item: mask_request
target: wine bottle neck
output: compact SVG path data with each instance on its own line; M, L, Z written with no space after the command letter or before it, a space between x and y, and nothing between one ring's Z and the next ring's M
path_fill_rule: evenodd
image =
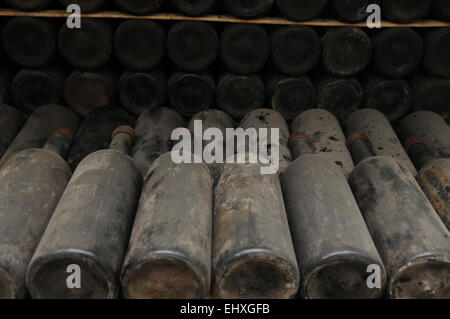
M302 133L297 133L299 134L293 134L289 139L289 144L293 158L296 159L302 157L306 155L311 155L315 153L314 148L311 141L307 135Z
M350 151L354 161L356 165L357 164L366 159L372 157L376 156L369 138L366 135L357 133L353 135L348 138L347 145Z
M432 151L423 139L414 137L409 139L405 144L405 148L410 158L418 170L422 169L425 166L429 163L435 160L436 158Z
M134 131L131 127L125 126L121 126L114 131L112 135L112 140L109 149L115 150L127 155L130 154L131 150L134 145L136 141L136 135Z
M50 151L60 156L64 159L66 158L71 147L73 142L74 136L73 131L69 128L57 128L52 134L44 146L43 149Z

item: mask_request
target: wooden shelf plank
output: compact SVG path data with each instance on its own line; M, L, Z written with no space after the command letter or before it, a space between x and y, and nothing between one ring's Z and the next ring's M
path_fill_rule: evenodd
M160 13L151 15L137 16L115 11L107 11L95 13L85 13L81 15L84 17L110 19L144 19L170 21L177 21L181 20L226 23L247 23L271 25L300 25L320 27L333 27L346 26L367 27L366 23L347 23L335 20L327 19L320 19L301 22L297 22L277 17L266 17L248 20L245 20L224 15L210 15L198 17L190 17L177 14L167 13ZM0 17L26 16L48 18L64 18L70 14L61 10L47 10L35 12L28 12L6 9L0 9ZM450 22L446 22L434 20L423 20L412 23L404 24L393 23L388 21L382 21L382 27L408 27L423 28L450 27Z

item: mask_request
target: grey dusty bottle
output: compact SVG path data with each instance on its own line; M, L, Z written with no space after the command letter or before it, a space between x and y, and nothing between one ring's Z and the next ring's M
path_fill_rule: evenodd
M290 134L288 125L282 115L274 110L261 108L250 112L241 120L240 127L245 130L255 129L258 137L258 147L257 151L260 157L262 155L271 158L276 155L271 152L278 152L278 156L279 166L278 173L282 173L288 166L292 159L291 153L288 146L288 139ZM279 138L272 140L272 129L277 129L278 131ZM261 129L267 129L267 137L259 135ZM246 144L246 151L251 151L248 144ZM260 153L263 151L261 147L266 149L267 153ZM240 141L235 137L236 144Z
M74 134L78 131L80 123L79 118L68 108L56 105L48 105L39 108L30 116L7 150L4 154L0 161L0 168L15 154L21 151L33 148L42 148L54 130L60 127L69 127Z
M171 151L173 142L171 139L173 131L178 128L185 127L186 123L182 116L173 109L165 107L159 107L157 108L149 109L143 113L141 115L136 122L135 129L137 136L137 142L132 151L132 156L136 164L140 170L145 180L148 170L155 160L165 153Z
M85 117L91 111L98 107L114 103L117 91L116 90L119 74L113 69L101 69L101 70L89 72L90 71L81 71L75 70L68 76L64 84L64 97L66 104L78 114Z
M425 110L426 111L431 111L439 114L445 119L447 123L450 123L450 109L448 106L448 102L450 98L450 79L438 78L418 75L411 80L411 86L413 90L413 97L412 110L417 111Z
M421 19L427 15L431 9L433 4L433 0L412 0L408 1L400 0L391 0L387 1L382 1L382 11L385 17L389 20L395 22L402 23L406 23Z
M188 21L175 23L169 30L167 38L167 49L169 58L176 67L187 72L197 72L204 71L210 67L217 59L219 51L219 38L215 30L212 25L204 22Z
M155 22L147 20L126 20L120 24L115 33L115 55L126 68L137 71L147 71L153 69L159 65L165 54L165 45L166 37L164 29L160 25Z
M88 70L98 69L104 66L109 60L113 53L113 31L110 25L102 20L86 18L82 19L82 28L69 29L65 23L61 26L58 37L58 43L61 54L73 67Z
M64 159L71 145L73 134L69 128L61 128L54 132L42 149L33 148L17 153L7 161L0 171L0 285L0 299L26 298L25 280L26 268L32 256L62 194L71 176L70 168Z
M120 101L123 107L133 114L139 116L145 111L149 109L161 106L164 103L166 94L166 78L164 72L161 70L156 70L151 72L139 72L125 71L121 76L118 83L118 88L117 88Z
M52 0L26 0L28 1L20 0L4 0L5 4L19 10L32 11L36 11L44 9L50 5L51 1Z
M351 27L343 27L341 28L336 28L326 32L322 39L322 65L327 72L336 76L350 76L358 74L368 66L372 56L372 44L370 39L363 29Z
M165 0L132 0L134 1L126 0L115 0L116 4L118 5L121 10L127 12L131 14L142 15L154 13L158 11L161 6L165 3Z
M234 139L234 135L230 137L227 134L227 129L234 129L236 125L234 120L226 113L220 110L212 109L198 113L190 120L187 127L190 131L193 137L192 152L195 152L195 140L198 140L198 145L202 145L202 154L205 146L213 142L217 145L221 145L223 149L222 157L215 153L211 155L217 155L218 162L208 163L208 167L210 170L214 185L216 185L220 176L223 165L226 159L226 150L227 144L234 142L230 139ZM221 130L222 136L222 140L217 136L213 137L215 141L203 141L205 131L212 128ZM202 130L200 132L201 136L197 134L195 127L196 121L201 121Z
M105 7L108 2L108 0L59 0L59 1L63 7L67 8L70 4L76 4L80 6L82 12L95 12L99 11Z
M246 0L223 0L223 3L226 9L231 15L239 18L248 19L254 18L266 14L271 8L275 0L250 0L252 1Z
M355 159L358 164L350 177L349 182L367 225L384 263L388 276L388 285L387 293L389 297L398 299L419 298L448 298L450 290L450 233L417 183L413 175L393 158L382 156L375 156L368 136L357 133L349 138L349 146Z
M6 53L14 62L26 68L39 68L49 64L55 55L57 50L57 28L50 22L31 17L15 17L8 21L5 25L2 31L3 39L3 46Z
M378 156L384 156L393 158L398 161L403 168L410 171L413 176L416 176L417 172L413 164L410 160L399 139L386 116L374 109L362 109L351 114L345 121L345 128L346 136L349 137L357 133L361 133L368 136L372 144L374 152Z
M381 77L369 75L361 81L364 87L364 101L363 103L365 107L375 109L383 113L388 118L390 122L394 122L406 115L410 108L412 103L412 89L406 81L402 79L394 79L381 76Z
M208 109L213 105L215 99L216 89L215 82L211 72L193 73L174 72L169 79L167 88L168 92L168 100L178 113L186 117L190 117L201 111Z
M119 276L142 186L142 176L131 158L127 155L135 140L134 131L129 127L120 127L114 131L109 149L96 152L85 158L77 167L47 227L28 267L26 279L27 288L34 299L74 298L113 298L119 295ZM79 266L80 288L73 288L68 285L70 273L67 268L71 265Z
M386 76L396 78L408 76L416 70L420 65L422 61L424 49L423 40L417 32L410 28L392 28L382 30L372 37L373 50L373 62L377 71Z
M299 114L303 111L316 107L316 90L313 84L307 76L295 77L284 76L280 74L273 73L273 74L268 75L266 85L268 98L273 109L281 114L286 120L291 121Z
M309 27L303 26L290 26L278 28L271 34L271 52L272 60L275 66L280 72L293 76L303 75L313 69L314 66L319 62L321 53L321 41L315 30Z
M171 3L174 8L181 13L190 16L199 16L207 14L211 12L215 7L217 3L217 0L194 0L196 1L188 0L171 0Z
M436 157L450 158L450 128L443 118L434 112L426 111L418 111L407 116L398 124L397 131L400 139L404 143L409 139L413 137L418 137L424 139L431 150Z
M298 21L302 21L311 19L319 17L326 7L328 3L328 0L276 0L276 5L279 12L285 17L290 20Z
M242 119L243 116L250 111L264 106L266 92L264 82L259 74L247 75L240 75L231 73L225 70L221 70L219 76L217 86L217 107L229 114L234 118L238 120Z
M449 42L450 40L450 28L441 28L430 31L426 36L424 40L425 46L425 51L423 63L424 67L429 74L433 76L445 78L450 78L450 63L448 60L448 52L450 48Z
M268 132L267 142L270 143L271 139L271 129L279 129L279 143L288 146L288 141L290 134L289 128L285 120L281 114L273 110L264 108L259 108L261 109L254 110L246 114L246 116L242 119L240 123L240 127L244 129L254 128L258 130L261 128L266 128Z
M64 84L67 74L63 66L58 64L55 64L43 69L23 69L16 74L11 84L11 97L16 107L27 113L31 113L41 106L52 104L58 104L62 102L63 98L63 90Z
M7 150L10 145L14 139L21 129L27 118L26 115L19 110L11 106L4 104L0 104L0 159Z
M417 181L446 226L450 231L450 158L437 158L434 154L432 150L424 139L416 137L410 137L405 143L405 149L418 170Z
M330 4L332 8L334 15L340 20L347 22L353 23L362 21L367 19L370 13L367 10L370 4L378 4L379 1L375 0L361 0L357 1L351 0L330 0Z
M237 164L234 157L234 164L226 164L216 189L214 201L212 276L213 280L213 295L218 298L261 299L272 299L291 298L296 295L299 285L299 273L285 209L278 175L261 175L261 164L249 164L248 162L254 154L248 154L247 164Z
M319 75L315 80L317 98L316 99L317 107L328 110L336 116L340 121L344 121L352 112L356 111L360 108L364 98L364 91L359 81L355 77L347 78Z
M111 132L116 128L123 125L130 126L134 126L135 118L123 109L115 106L103 106L96 109L86 115L76 136L75 142L68 158L68 163L74 171L78 165L85 157L94 152L108 148L111 138Z
M292 236L300 271L302 275L301 293L303 297L313 299L323 298L328 299L364 299L381 297L384 291L386 280L386 273L383 264L371 237L346 178L340 169L332 162L314 153L313 146L307 135L303 134L293 134L290 139L290 147L295 159L281 176L282 187ZM373 283L367 278L371 275L370 266L380 269L378 287L369 287L368 282Z
M142 193L122 273L121 280L123 292L126 298L142 299L151 298L173 299L202 298L208 294L210 286L211 262L212 203L213 197L212 179L206 164L175 164L171 157L171 153L165 153L150 167L148 179Z
M318 109L313 109L302 113L291 123L291 130L292 134L301 133L307 134L309 136L313 143L315 153L340 167L347 178L354 168L353 160L346 146L346 138L338 121L335 116L326 110Z
M251 24L232 24L225 28L221 35L220 44L220 55L223 63L233 72L240 74L251 74L257 72L263 68L269 58L270 50L270 38L263 26Z

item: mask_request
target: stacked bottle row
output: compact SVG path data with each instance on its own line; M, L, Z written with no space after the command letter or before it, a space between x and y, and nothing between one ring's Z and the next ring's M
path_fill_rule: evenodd
M280 114L270 109L255 109L238 122L221 110L208 110L195 115L188 124L177 112L169 108L157 108L145 111L137 120L120 118L120 107L102 107L80 124L78 117L68 109L60 106L44 106L32 114L0 161L0 224L2 228L0 239L0 297L23 298L27 290L33 298L116 298L121 291L126 298L202 298L210 293L216 298L290 298L299 295L306 298L377 298L385 295L391 298L450 298L450 196L450 128L438 114L423 111L412 114L399 123L396 133L384 114L372 109L364 109L353 113L344 121L344 131L335 117L326 110L309 110L298 115L290 128ZM176 142L172 140L173 129L185 127L189 143L205 146L204 136L209 128L219 128L224 135L217 145L239 141L239 135L227 136L227 129L239 127L243 129L279 128L279 144L268 138L261 146L279 153L280 174L261 174L261 155L246 148L247 164L239 164L235 154L225 163L203 164L199 157L183 149L193 164L175 164L171 151ZM75 290L68 286L69 266L79 266L83 286ZM68 155L78 159L69 166L63 159ZM202 120L202 130L197 130L195 120ZM378 276L372 281L367 279L374 270ZM247 162L259 155L260 160L252 164Z
M117 0L109 2L105 0L53 0L37 0L33 1L13 0L5 0L4 4L9 7L22 10L33 11L45 9L61 9L73 4L78 4L84 12L94 12L102 10L120 10L130 14L139 15L151 14L158 12L176 12L191 16L199 16L212 13L221 14L228 14L239 18L250 19L266 15L273 16L283 16L288 19L296 21L303 21L316 18L333 18L347 22L357 22L364 21L373 11L372 5L376 4L381 6L381 11L384 18L395 22L406 23L430 17L445 20L450 20L450 3L446 0L427 0L406 2L401 0L371 0L356 1L346 0L258 0L254 1L242 0L201 0L197 1L181 0L153 0L137 1Z
M150 107L170 105L187 118L203 110L216 106L239 120L250 110L270 105L291 122L300 111L317 107L329 110L342 120L361 107L375 108L386 114L392 122L399 119L411 110L431 110L449 119L448 97L450 90L450 65L446 54L450 36L450 28L432 30L422 36L412 29L403 28L374 31L370 38L362 28L338 28L323 32L322 40L316 31L308 27L296 26L275 28L270 30L258 25L228 25L220 33L210 24L202 22L180 22L167 27L167 37L164 27L156 22L132 20L122 22L114 33L113 27L105 21L84 19L82 29L69 29L64 24L57 33L57 26L49 21L23 17L11 19L3 28L4 51L12 60L23 68L15 77L11 87L11 96L15 106L28 113L45 104L63 103L83 116L96 107L108 104L119 104L137 116ZM2 80L2 95L6 95L8 80ZM65 62L58 58L58 49Z

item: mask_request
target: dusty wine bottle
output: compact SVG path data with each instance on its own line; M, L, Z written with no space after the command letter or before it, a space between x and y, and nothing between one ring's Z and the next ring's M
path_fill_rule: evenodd
M332 113L322 109L312 109L302 113L292 122L291 129L292 134L305 134L311 138L314 148L314 152L320 156L324 157L326 160L336 164L343 172L347 178L354 168L353 160L346 146L346 138L338 121Z
M211 268L212 195L212 182L208 168L203 164L175 164L171 157L171 153L164 153L152 166L149 171L149 177L143 190L121 278L123 292L126 298L142 299L146 298L169 299L203 298L209 292Z
M0 158L3 156L14 139L21 129L26 120L26 115L19 110L11 106L4 104L0 104Z
M370 38L367 35L362 29L351 27L344 27L340 28L336 28L326 32L322 39L322 64L325 70L329 73L336 76L351 76L359 73L366 68L370 61L372 56L372 46Z
M65 107L57 105L48 105L39 108L31 115L3 156L0 161L0 169L12 156L21 151L33 148L42 148L54 130L60 127L69 127L73 133L78 131L80 120L71 110Z
M118 83L118 93L122 106L128 110L131 113L138 116L148 109L160 106L164 103L166 90L166 80L162 70L157 70L153 72L140 72L136 73L132 72L124 72L121 76Z
M262 175L260 164L225 164L221 177L215 191L215 204L213 224L213 256L212 263L213 293L215 297L222 298L259 299L264 298L281 299L294 297L298 291L299 283L299 272L291 237L278 175ZM254 154L248 154L248 162Z
M171 0L171 3L174 8L181 13L190 16L199 16L207 14L211 12L216 6L217 0Z
M397 130L399 137L404 143L411 138L416 137L424 139L427 145L432 151L435 156L441 158L450 158L450 128L443 118L437 114L429 111L419 111L414 113L413 113L403 119L398 125Z
M328 3L328 0L275 0L278 11L285 17L288 19L296 21L303 21L319 17L326 7Z
M6 0L3 2L7 5L19 10L32 11L36 11L44 9L50 5L51 1L52 0Z
M445 119L447 123L450 123L450 109L448 103L450 99L450 79L438 78L418 75L411 80L411 86L413 90L413 98L412 109L415 111L419 111L423 110L430 111L437 113Z
M388 118L390 122L394 122L404 116L410 109L412 101L412 90L408 83L405 80L374 76L368 76L362 81L364 86L364 105L368 108L376 109L384 114Z
M218 161L211 163L207 163L209 169L213 180L213 186L215 187L220 177L221 171L226 158L226 150L227 144L233 142L227 134L227 129L234 129L236 125L232 117L223 111L214 109L210 109L196 114L189 122L187 127L190 131L193 137L193 142L191 146L192 152L195 152L195 140L198 140L198 145L202 145L202 151L207 143L203 142L204 133L211 128L218 129L222 132L222 137L214 136L214 143L220 143L224 150L220 156L218 153L214 153L215 157ZM202 128L201 135L196 135L195 128L195 121L201 121Z
M83 18L82 23L82 28L68 28L66 24L63 24L59 32L58 39L59 49L62 55L70 64L76 68L85 69L98 69L104 66L109 60L113 53L113 31L109 24L103 21L97 19Z
M376 68L380 73L390 77L396 78L408 76L418 68L422 60L424 49L423 41L417 32L410 28L393 28L383 30L378 33L372 38L373 50L373 62Z
M108 0L59 0L59 1L63 7L64 6L66 9L69 5L74 4L80 6L82 12L86 12L88 13L95 12L99 11L105 7L108 2Z
M61 103L63 99L63 88L67 73L63 66L54 64L47 68L34 70L35 69L23 69L16 74L11 84L11 96L15 106L26 113L32 113L41 106Z
M271 133L270 129L274 128L279 130L279 143L288 146L288 140L290 135L290 131L288 126L285 120L281 114L273 110L265 108L262 108L251 111L242 119L240 123L240 127L244 129L254 128L257 130L264 128L268 130L267 135L267 143L271 143Z
M59 202L28 267L26 278L26 284L32 298L37 299L97 299L116 298L119 293L119 277L130 233L142 186L142 177L131 158L127 155L135 139L134 131L129 127L120 127L114 131L109 149L96 152L88 156L78 165ZM67 284L68 270L69 265L78 265L80 273L80 287L74 289Z
M183 116L190 117L201 111L205 110L211 107L215 99L215 81L210 72L196 73L190 73L174 72L169 79L167 90L168 90L168 99L171 105Z
M402 167L395 159L383 156L375 156L368 137L358 133L349 137L349 147L354 155L356 161L361 160L350 176L349 182L367 225L384 263L388 276L388 285L387 293L391 298L402 299L444 298L449 296L450 260L450 234L410 172Z
M413 176L416 176L417 172L413 164L410 160L400 141L386 116L374 109L362 109L351 114L345 121L346 136L349 137L355 134L359 133L367 135L371 142L374 151L377 156L391 157L398 161L403 168L410 171Z
M278 70L283 73L294 76L302 75L310 71L319 61L321 52L321 42L319 37L316 32L312 28L304 26L290 26L277 29L271 33L271 54L273 63Z
M310 79L306 76L298 77L286 77L280 74L273 74L268 77L266 86L267 88L267 92L270 103L273 109L281 114L286 120L291 121L299 114L304 111L316 107L316 91L314 86Z
M25 298L26 294L25 281L26 268L64 190L71 177L71 170L64 158L70 148L73 137L72 131L68 128L61 128L54 132L42 149L34 148L19 152L9 159L0 171L0 280L0 299L8 299Z
M317 93L316 102L318 107L325 109L331 112L341 121L345 120L349 114L359 109L363 101L364 95L364 91L359 81L355 78L344 78L328 76L324 75L325 76L320 76L315 80Z
M254 109L260 108L264 105L266 92L263 80L259 74L247 75L239 75L231 73L225 70L221 70L218 81L217 88L217 106L222 110L229 114L235 119L240 120L245 114Z
M255 128L258 135L258 143L259 147L266 147L268 153L267 156L273 156L272 152L278 151L279 156L278 160L279 164L278 174L284 172L292 160L292 156L288 146L288 140L290 133L289 128L285 120L281 114L273 110L262 108L249 112L241 121L239 126L245 130ZM275 144L273 144L271 129L277 129L279 138L275 140ZM260 129L267 129L267 136L262 137L259 135ZM246 151L251 151L247 146ZM264 144L262 138L266 139ZM259 150L259 154L261 155L261 150Z
M401 0L389 0L387 1L382 1L382 11L386 18L392 22L405 23L412 22L416 20L420 20L428 14L432 7L434 0L411 0L407 1Z
M108 148L111 138L111 132L116 128L120 126L134 126L135 118L122 108L108 105L96 108L85 116L77 135L74 144L68 157L68 162L72 169L74 171L80 162L87 156L97 151Z
M370 13L367 10L370 4L378 4L379 1L373 0L357 0L359 1L351 0L330 0L334 15L339 19L343 21L353 23L362 21L367 19Z
M184 21L174 24L170 29L167 38L167 49L169 58L176 67L184 71L191 72L198 72L206 70L216 61L219 50L219 38L214 28L209 23L201 22Z
M223 0L223 3L226 9L231 15L236 17L245 19L249 19L257 17L262 16L268 12L271 8L275 0Z
M154 68L160 64L165 54L165 44L166 38L164 29L158 24L152 21L144 20L128 20L121 23L115 34L115 52L116 56L119 60L126 68L137 71L147 71Z
M359 298L363 299L380 297L383 293L386 281L385 269L346 179L343 173L336 165L320 156L314 154L314 147L306 134L293 134L290 139L290 146L296 158L282 175L281 180L289 223L299 266L302 276L301 293L303 297L311 299L323 298L328 299L350 299ZM380 286L375 289L369 288L367 284L368 273L367 268L373 264L380 268Z
M132 14L141 15L149 14L157 12L160 7L164 4L165 0L131 0L133 1L127 0L115 0L116 4L120 7L120 9L124 11Z
M137 142L132 152L132 156L136 164L140 170L145 179L149 169L155 160L165 153L171 151L172 147L172 143L171 139L173 130L177 128L185 127L186 123L182 116L173 109L165 107L160 107L156 108L150 109L141 114L136 123L135 128L137 136Z
M57 50L57 44L56 40L57 34L57 30L55 26L49 22L35 18L29 17L15 17L8 21L5 25L2 31L3 35L3 46L6 53L14 62L26 68L40 68L50 63L55 55Z
M263 68L269 58L270 50L270 40L266 31L262 26L247 24L231 24L225 28L221 35L220 46L220 55L223 62L231 71L240 74L251 74L257 72Z
M79 115L84 116L97 107L114 103L115 99L118 75L115 69L103 69L102 70L90 72L78 71L76 70L71 73L66 80L64 86L64 97L67 105Z
M424 60L423 64L425 69L433 76L446 78L450 78L450 63L448 59L448 53L450 49L450 28L439 28L428 33L424 40L425 44L425 49Z
M417 181L446 226L450 231L450 158L436 158L431 148L429 147L424 139L415 137L412 137L405 142L405 149L419 172L417 176Z

